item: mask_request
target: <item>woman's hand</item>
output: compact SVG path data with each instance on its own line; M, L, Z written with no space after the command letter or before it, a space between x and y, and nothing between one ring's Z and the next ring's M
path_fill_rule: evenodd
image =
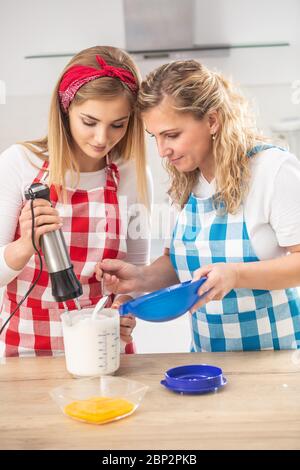
M59 229L62 225L62 221L57 210L51 206L50 202L44 199L36 199L33 201L34 223L35 229L34 227L35 244L39 249L39 242L41 235ZM32 222L31 201L27 201L21 212L19 220L21 236L19 241L21 242L24 249L28 254L30 256L35 252L32 242Z
M118 259L106 259L97 263L95 267L96 276L97 280L101 281L103 277L105 288L110 292L124 294L135 291L143 291L144 289L142 285L143 273L142 268Z
M133 341L132 332L136 325L136 321L134 316L130 314L128 315L121 315L120 318L120 334L121 340L122 340L127 344L132 342ZM128 295L121 295L114 301L111 308L113 308L117 309L124 303L130 300L132 300L132 297Z
M194 272L193 280L197 280L206 275L207 279L198 290L198 296L206 295L193 306L191 310L192 313L210 301L215 300L222 300L226 294L228 294L232 289L236 288L238 281L238 263L215 263L202 267Z

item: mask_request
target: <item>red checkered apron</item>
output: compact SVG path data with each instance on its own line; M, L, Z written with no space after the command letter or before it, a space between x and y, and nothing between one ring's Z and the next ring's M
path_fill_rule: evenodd
M121 221L117 193L119 174L117 166L111 162L106 168L106 181L105 186L90 190L66 190L67 199L65 205L59 201L55 188L51 185L50 192L51 203L58 211L63 220L63 231L75 274L82 284L83 295L78 299L82 308L95 305L102 296L101 283L96 280L94 270L96 262L106 258L124 258L126 254L126 242ZM7 328L1 335L2 347L5 356L34 355L56 355L63 354L64 349L60 316L66 310L65 304L69 310L76 309L74 301L56 302L51 293L51 285L44 258L41 251L43 262L43 271L37 284L33 290L10 321ZM34 254L22 271L15 279L8 284L4 293L1 314L2 322L6 320L26 293L36 278L39 272L39 260L37 254ZM33 183L43 181L48 165L46 161ZM124 350L128 353L133 352L133 346L129 344ZM16 231L15 240L20 237L20 228L18 224Z

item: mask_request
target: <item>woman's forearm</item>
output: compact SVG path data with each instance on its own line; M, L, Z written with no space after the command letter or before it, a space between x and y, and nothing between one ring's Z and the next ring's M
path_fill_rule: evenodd
M283 257L270 260L244 263L236 263L237 273L237 288L245 288L265 290L276 290L300 286L300 252L294 252Z
M151 264L143 268L143 277L144 291L148 291L148 292L167 287L171 285L175 284L179 282L176 272L173 267L169 256L165 254L156 260Z
M25 247L23 242L19 239L15 241L8 244L5 249L4 254L4 258L7 265L12 269L17 271L22 270L32 256L32 252Z

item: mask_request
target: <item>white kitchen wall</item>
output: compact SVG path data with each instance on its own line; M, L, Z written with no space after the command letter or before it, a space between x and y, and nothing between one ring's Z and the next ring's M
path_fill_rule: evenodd
M60 57L53 59L25 59L26 56L54 53L58 54L75 53L82 49L98 44L108 44L120 47L125 46L123 15L123 0L114 0L109 3L105 0L88 0L84 3L74 0L46 0L42 1L34 0L26 0L22 3L18 0L12 0L1 4L0 15L0 80L6 84L6 105L0 105L0 152L15 141L32 138L45 134L47 127L47 118L48 106L52 90L63 68L71 57ZM28 119L28 110L30 110L30 119Z
M125 48L125 37L122 0L86 0L83 4L77 0L44 0L43 2L36 0L2 2L0 13L0 83L5 83L6 93L5 105L0 98L0 152L16 141L39 137L46 133L48 108L51 91L64 65L69 61L69 57L32 59L25 59L25 56L56 53L74 53L84 48L99 44L109 44ZM300 32L298 25L300 18L300 2L296 0L254 0L247 2L240 0L196 0L195 19L195 43L200 45L221 43L231 44L287 42L291 45L286 47L242 48L223 51L205 51L197 53L197 58L209 67L216 69L233 78L252 101L259 117L259 123L268 134L273 124L280 120L293 117L300 117L300 104L292 101L293 86L300 77ZM189 345L188 320L186 316L167 324L151 324L139 321L136 330L136 341L139 352L182 351L187 350ZM154 203L166 203L167 176L162 168L153 139L148 138L149 162L155 182ZM145 59L135 56L143 76L162 62L156 59ZM162 231L152 242L152 259L162 254ZM153 235L158 231L153 227ZM181 59L182 54L176 56Z
M2 2L0 20L1 57L0 76L7 84L7 95L42 95L50 92L64 65L68 62L69 58L45 59L25 59L26 56L54 53L58 54L73 53L96 44L109 44L121 47L125 46L123 16L123 0L113 0L109 3L105 0L87 0L83 3L77 0L46 0L42 1L36 0L11 0L7 2Z

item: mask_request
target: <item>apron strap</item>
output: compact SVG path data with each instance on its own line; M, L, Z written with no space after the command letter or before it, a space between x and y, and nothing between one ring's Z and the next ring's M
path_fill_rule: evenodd
M254 146L251 150L247 152L247 156L250 158L254 155L265 150L272 149L270 148L275 148L279 149L283 151L287 151L287 150L281 147L275 145L269 144L259 144L255 146Z
M113 163L110 163L106 168L106 188L109 189L117 190L118 188L120 177L119 175L119 171L117 165Z
M45 182L45 181L47 178L49 173L48 170L49 163L46 159L43 164L41 170L40 168L39 172L33 181L33 183Z

